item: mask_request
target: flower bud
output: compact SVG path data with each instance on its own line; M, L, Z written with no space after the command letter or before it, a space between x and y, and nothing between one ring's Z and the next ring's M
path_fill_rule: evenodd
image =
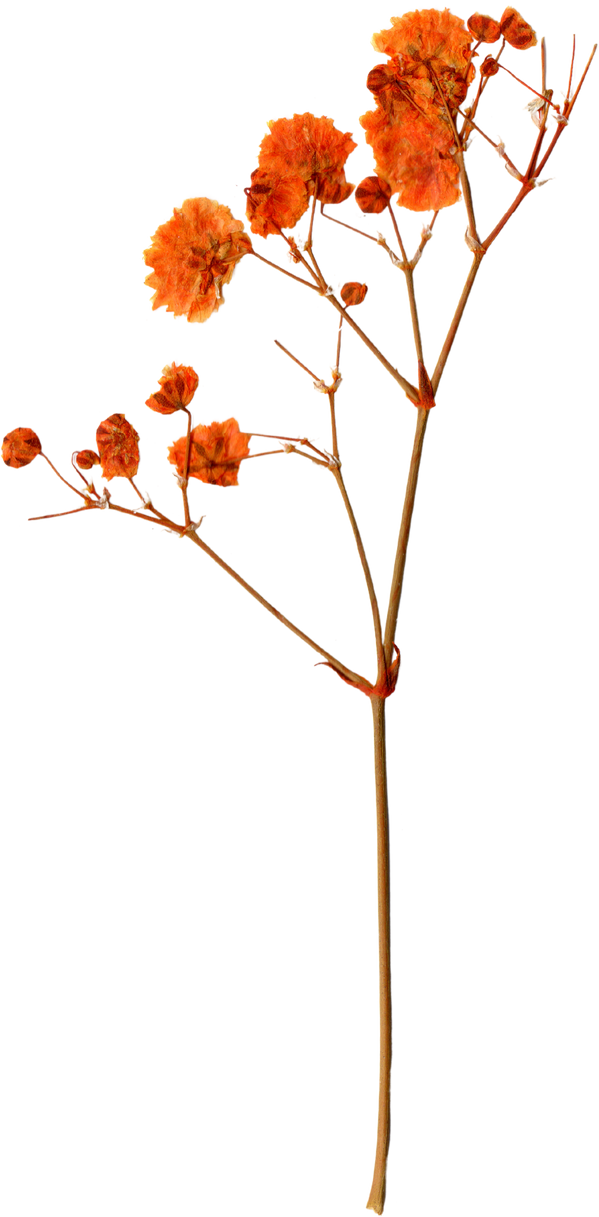
M499 65L496 59L491 56L487 56L480 67L480 73L481 77L490 77L496 75L499 71Z
M493 43L497 41L501 34L500 23L488 16L476 13L467 19L468 28L478 42Z
M116 476L131 478L137 473L139 462L138 434L122 413L115 413L101 423L97 429L96 436L103 476L107 481Z
M346 307L356 306L362 303L368 290L367 285L356 282L346 282L341 289L341 296Z
M5 463L10 467L19 468L29 464L42 450L40 441L36 433L29 428L20 427L7 434L3 440L2 449L2 456Z
M89 470L95 465L100 464L100 458L98 454L92 450L81 450L75 454L75 460L78 467L84 470Z
M501 33L508 43L516 49L527 49L537 44L536 34L532 28L524 19L516 9L510 7L505 9L500 22Z
M385 210L389 203L392 192L388 183L382 178L374 175L366 178L357 186L355 193L355 199L362 212L378 214Z

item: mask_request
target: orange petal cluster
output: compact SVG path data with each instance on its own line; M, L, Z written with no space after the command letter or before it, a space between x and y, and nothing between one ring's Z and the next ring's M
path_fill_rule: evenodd
M186 409L191 402L199 383L198 375L193 368L182 365L177 365L173 362L171 366L167 365L163 370L163 376L158 380L161 387L160 391L150 396L145 404L154 411L164 415L169 415L181 409Z
M237 485L240 461L249 454L249 443L250 435L241 433L237 422L233 417L223 422L213 422L209 426L197 425L191 433L189 468L189 476L196 478L202 482L225 487ZM183 436L169 447L169 462L175 465L180 476L184 477L187 446L187 437Z
M29 464L42 450L41 443L36 433L28 427L20 427L5 435L2 445L2 458L9 467L20 468Z
M306 209L309 197L315 195L323 204L343 202L351 193L353 186L346 181L344 165L356 145L350 134L338 131L330 118L304 114L296 114L290 119L283 118L269 122L269 132L261 143L258 168L252 175L251 184L246 192L248 199L247 215L253 232L263 236L293 227Z
M467 19L468 28L478 42L493 43L497 41L501 35L501 28L499 22L486 15L476 13Z
M100 464L100 457L95 451L88 449L78 451L75 455L75 459L76 463L79 468L87 471L94 467L95 465Z
M353 281L349 281L343 285L340 293L343 301L346 308L359 305L363 302L368 290L368 285Z
M150 247L144 254L146 264L154 269L144 282L156 290L152 300L153 310L165 304L167 310L177 315L186 315L189 322L204 322L223 304L222 286L230 281L236 264L244 254L252 251L251 241L241 221L235 219L228 207L207 198L186 199L181 208L175 208L172 218L156 230Z
M117 476L131 478L137 473L139 462L139 435L123 414L115 413L101 423L97 429L96 438L104 479L109 480Z
M374 47L388 56L387 62L374 68L369 75L367 85L376 98L376 110L368 112L360 120L375 156L377 173L398 196L398 204L413 210L436 210L455 203L459 196L459 169L454 159L455 139L451 121L465 98L475 72L471 61L473 36L461 20L446 10L418 10L392 19L392 27L373 36Z
M502 35L511 46L517 49L527 49L537 44L536 33L515 8L508 7L504 11L500 21L500 30Z

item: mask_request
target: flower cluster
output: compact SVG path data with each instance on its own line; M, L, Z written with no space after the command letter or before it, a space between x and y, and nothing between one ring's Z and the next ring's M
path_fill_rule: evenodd
M294 115L292 119L281 118L268 124L269 130L260 147L258 168L251 174L251 183L247 190L247 215L252 231L264 237L295 225L307 209L309 197L314 196L323 203L339 203L348 198L354 187L346 181L344 165L356 145L349 133L338 132L330 118L305 113Z
M187 409L191 402L199 383L198 375L193 368L180 365L167 365L163 370L163 375L159 381L161 387L160 391L150 396L145 404L153 410L164 415L171 414L181 409Z
M186 315L189 322L204 322L223 304L222 286L231 280L236 263L253 248L242 222L234 219L228 207L207 198L186 199L181 208L175 208L172 218L156 230L150 247L144 254L146 264L154 269L144 282L156 290L151 302L154 310L163 305L176 315Z
M214 422L208 426L198 425L191 432L189 447L189 461L187 469L187 476L195 478L204 483L225 487L238 485L238 474L241 460L249 455L249 435L240 432L238 424L234 417L222 422ZM187 436L183 436L170 446L168 459L175 466L180 477L185 479L188 444Z
M377 173L398 196L398 204L411 210L437 210L453 204L459 197L459 168L455 156L459 143L454 122L476 72L472 63L473 41L493 43L501 36L516 49L524 49L537 43L535 33L514 8L507 8L499 21L476 12L466 23L448 10L419 10L391 20L391 28L373 35L373 46L389 58L370 72L366 84L376 99L376 109L365 114L360 120L374 153ZM482 75L491 75L498 70L494 59L491 68Z

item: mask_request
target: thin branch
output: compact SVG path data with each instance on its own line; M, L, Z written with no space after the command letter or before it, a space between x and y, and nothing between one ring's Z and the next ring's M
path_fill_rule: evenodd
M482 260L482 254L476 252L470 270L440 354L431 381L434 395L436 394L439 383L459 326L472 287Z
M403 261L403 267L408 294L413 332L417 358L420 363L424 363L420 328L413 281L413 269L407 258L396 220L395 216L390 206L389 209L402 255Z
M371 607L375 637L377 656L378 678L382 681L386 668L379 608L371 573L361 536L342 475L340 467L337 465L332 467L332 471L342 496L346 511L350 521L361 563L367 587ZM330 399L335 395L330 394Z
M59 472L44 452L43 451L39 453L46 461L59 479L76 494L87 502L88 500L87 496L76 487L67 481Z
M455 159L458 165L460 176L460 180L468 217L470 238L480 244L477 230L470 184L464 161L463 151L458 131L435 70L430 63L430 69L435 80L439 94L443 103L447 117L451 125L456 143Z
M497 143L486 134L474 121L469 119L468 121L473 128L493 147L495 151L499 153L507 164L517 173L520 178L523 176L505 152L501 150L503 146L501 143ZM466 115L458 108L458 112L462 117L466 118Z
M391 663L405 568L406 557L423 446L430 410L419 407L418 412L414 442L405 495L391 586L384 638L384 651L387 667Z
M317 376L305 365L296 357L279 341L275 339L274 341L277 346L283 351L299 366L309 374L313 381L317 382L321 379Z
M363 236L372 241L378 244L378 238L371 235L366 232L344 222L339 220L335 217L331 216L324 211L324 203L321 208L321 215L328 220L344 227L358 234Z
M258 259L267 265L277 270L296 281L313 290L320 292L320 287L315 283L311 283L279 266L279 265L267 259L261 255L254 249L250 252Z

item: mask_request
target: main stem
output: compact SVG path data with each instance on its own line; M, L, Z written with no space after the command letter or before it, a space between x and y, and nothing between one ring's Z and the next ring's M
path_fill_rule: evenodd
M386 1188L386 1168L390 1138L390 1090L392 1043L391 970L390 947L390 892L389 825L385 730L385 698L374 695L371 699L373 717L377 828L377 871L378 895L379 963L380 1023L380 1060L377 1141L373 1179L367 1207L379 1215L383 1213Z

